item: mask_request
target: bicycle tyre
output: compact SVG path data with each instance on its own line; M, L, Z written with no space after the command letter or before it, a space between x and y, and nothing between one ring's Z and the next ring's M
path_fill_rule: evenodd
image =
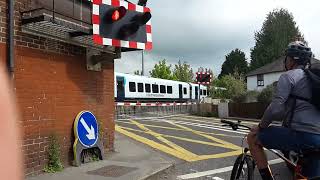
M242 154L238 156L233 166L233 168L231 174L230 180L239 180L240 173L242 172L243 168L243 167L246 163L247 167L246 169L247 171L246 175L248 175L243 179L248 180L253 180L254 166L254 162L250 155L244 154Z

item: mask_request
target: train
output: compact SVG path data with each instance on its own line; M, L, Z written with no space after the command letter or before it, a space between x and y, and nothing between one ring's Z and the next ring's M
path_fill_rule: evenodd
M206 86L200 85L193 83L189 83L170 80L160 79L156 78L152 78L144 76L134 75L122 73L115 73L114 78L114 97L116 102L188 102L197 101L204 98L208 96L209 94L208 88Z

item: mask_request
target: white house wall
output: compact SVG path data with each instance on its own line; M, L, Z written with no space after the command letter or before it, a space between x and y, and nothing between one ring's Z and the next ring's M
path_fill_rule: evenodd
M253 76L248 76L247 79L247 90L250 91L256 90L257 86L257 76L255 75Z
M264 86L257 86L257 75L253 76L251 76L247 77L247 88L249 91L253 91L253 90L257 91L261 91L263 89L267 86L275 82L276 80L277 82L279 78L283 72L278 72L274 73L264 74Z

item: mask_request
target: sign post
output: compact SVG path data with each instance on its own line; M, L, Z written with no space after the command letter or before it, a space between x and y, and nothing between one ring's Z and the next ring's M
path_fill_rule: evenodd
M200 85L205 85L209 86L209 85L212 81L212 76L213 78L212 72L211 72L206 69L205 73L202 68L201 71L200 69L197 73L196 71L196 80L199 85L199 104L201 100L200 99L200 94L201 90L200 89Z
M99 130L97 121L95 117L91 112L87 111L83 111L79 113L75 119L74 124L74 129L75 141L73 146L74 156L74 162L75 166L80 166L81 164L81 154L83 150L93 148L98 148L99 150L99 159L103 159L104 150L102 141L99 138Z
M199 85L198 91L199 89L198 96L199 94L198 105L198 113L200 113L201 93L202 92L200 88L201 88L201 85L205 85L209 86L209 85L212 81L212 77L213 77L211 72L206 69L205 71L205 73L203 68L199 68L198 72L196 72L196 81ZM208 89L209 91L209 88Z

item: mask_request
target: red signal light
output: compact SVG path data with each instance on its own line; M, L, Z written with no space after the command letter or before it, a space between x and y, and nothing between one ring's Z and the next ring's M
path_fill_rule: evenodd
M106 13L106 21L109 23L113 23L117 21L118 21L125 16L127 11L125 7L121 6L120 7L114 8L110 10Z
M120 12L117 10L115 10L112 15L112 21L118 21L120 18Z

